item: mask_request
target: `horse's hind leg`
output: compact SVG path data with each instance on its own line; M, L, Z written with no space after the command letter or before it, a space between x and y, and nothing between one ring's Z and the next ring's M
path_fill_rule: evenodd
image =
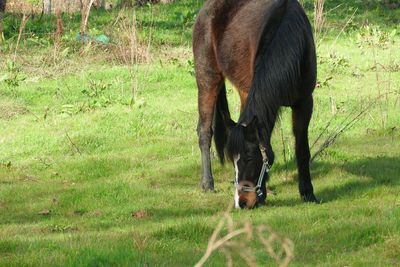
M214 182L212 174L210 152L212 136L212 128L215 106L220 86L223 82L223 78L220 74L208 71L204 71L200 69L196 69L196 77L198 88L198 101L199 119L198 128L199 144L201 152L202 164L202 178L201 185L204 191L214 190Z
M300 194L304 201L309 202L319 202L314 195L313 188L311 181L309 166L310 156L310 152L308 138L308 128L312 113L313 105L313 99L311 95L308 98L300 101L295 104L292 108L292 114L293 130L295 137L295 146L296 156L299 178L299 188Z

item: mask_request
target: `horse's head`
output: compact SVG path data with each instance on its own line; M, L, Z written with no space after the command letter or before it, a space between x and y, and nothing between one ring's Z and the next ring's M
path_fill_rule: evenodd
M235 186L236 186L234 198L235 206L237 208L254 208L265 204L266 194L266 182L268 179L268 171L274 160L274 156L270 145L265 146L263 142L260 141L260 136L257 125L257 121L255 118L249 125L237 124L230 128L227 145L227 154L234 164L235 170Z

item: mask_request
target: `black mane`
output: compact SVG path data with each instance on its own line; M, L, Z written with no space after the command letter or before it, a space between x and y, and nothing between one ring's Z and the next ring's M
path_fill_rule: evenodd
M228 140L226 150L229 158L232 159L235 154L243 152L244 146L244 127L246 127L254 120L258 121L256 129L260 138L260 142L263 143L270 139L280 106L291 105L298 96L298 89L302 81L302 65L308 50L307 45L314 45L312 33L310 29L310 25L305 15L296 0L292 2L296 2L286 7L281 14L277 14L265 27L259 47L256 59L254 76L245 107L239 118L238 125L232 130ZM309 64L313 62L306 62Z

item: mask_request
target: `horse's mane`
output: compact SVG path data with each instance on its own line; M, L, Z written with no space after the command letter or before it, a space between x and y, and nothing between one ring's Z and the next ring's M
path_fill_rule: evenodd
M227 153L230 159L236 154L243 152L244 146L243 129L256 119L257 125L256 130L261 142L267 142L271 136L274 125L280 106L292 103L297 96L298 88L302 80L302 64L307 52L306 46L312 44L313 46L313 38L309 23L304 12L298 2L294 0L288 0L289 3L278 10L277 14L266 24L260 42L255 62L255 70L252 83L244 110L241 114L237 126L231 132L227 144Z

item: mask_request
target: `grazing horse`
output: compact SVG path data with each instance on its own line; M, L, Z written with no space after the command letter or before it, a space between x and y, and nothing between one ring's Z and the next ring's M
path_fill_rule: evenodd
M296 156L299 178L299 191L303 200L309 202L318 202L313 192L309 168L310 153L308 139L308 128L312 113L313 105L312 93L316 83L316 52L310 24L300 4L295 0L208 0L198 15L193 32L193 47L196 78L198 89L198 102L199 118L198 131L202 162L202 187L205 191L214 190L214 182L211 169L210 148L213 134L220 162L224 162L225 153L234 165L236 174L235 181L236 188L234 198L235 208L252 208L265 204L268 172L274 161L274 155L270 141L276 119L281 106L291 107ZM226 96L225 79L229 79L239 93L241 104L241 112L237 124L231 119ZM255 201L249 199L250 192L256 194Z

